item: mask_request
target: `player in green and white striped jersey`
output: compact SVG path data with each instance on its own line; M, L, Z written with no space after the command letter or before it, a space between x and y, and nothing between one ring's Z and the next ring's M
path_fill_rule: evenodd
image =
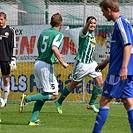
M69 95L72 90L76 88L80 81L87 76L89 76L93 78L95 82L94 87L93 89L91 98L87 106L87 109L90 109L97 113L99 111L95 106L94 104L96 99L97 99L98 95L101 91L101 88L103 84L102 73L100 72L95 71L95 69L98 65L96 61L95 61L93 57L94 57L95 47L96 43L94 31L96 27L96 18L92 16L91 16L87 18L86 23L86 24L80 32L79 35L79 44L78 53L75 58L74 67L74 69L72 75L72 79L71 83L67 86L65 87L63 92L59 98L55 103L56 103L56 106L58 113L62 114L62 106L61 108L62 103L67 96Z
M50 23L52 27L49 29L43 31L39 37L38 42L38 57L36 60L34 67L34 73L36 81L36 85L39 90L40 90L40 94L31 95L27 96L23 94L22 97L20 105L20 112L22 112L25 104L32 101L36 101L32 113L32 117L31 117L29 122L28 125L33 126L41 125L41 124L37 119L38 116L43 105L44 105L45 101L51 100L55 100L58 96L58 83L54 74L54 63L56 58L61 63L64 68L68 67L68 65L62 58L62 56L58 50L63 40L63 35L60 31L60 30L62 26L62 18L60 14L58 12L51 17L51 23Z
M80 62L88 64L93 62L95 60L93 59L94 55L95 47L96 43L95 36L94 32L87 32L86 34L82 33L82 29L80 32L79 40L79 44L78 53L76 57L76 60Z

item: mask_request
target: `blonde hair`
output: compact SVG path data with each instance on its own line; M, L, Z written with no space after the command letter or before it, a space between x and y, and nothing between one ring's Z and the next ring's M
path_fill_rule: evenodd
M105 10L107 11L108 8L112 10L111 11L115 12L119 12L119 4L117 0L102 0L99 5L101 7Z

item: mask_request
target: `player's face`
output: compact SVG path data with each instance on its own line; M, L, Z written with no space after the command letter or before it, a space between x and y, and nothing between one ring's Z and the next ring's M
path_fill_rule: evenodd
M6 25L6 19L2 16L0 16L0 26L2 27Z
M91 19L89 27L89 31L94 31L96 27L96 20L95 19Z
M60 31L62 27L62 22L60 25L59 31Z
M107 20L110 21L112 20L111 16L111 12L108 8L108 10L105 10L105 9L101 7L101 11L103 12L103 16L106 17Z

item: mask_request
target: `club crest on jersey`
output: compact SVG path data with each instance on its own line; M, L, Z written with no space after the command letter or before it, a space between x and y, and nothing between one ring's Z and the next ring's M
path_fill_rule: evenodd
M5 32L5 35L8 39L9 33L9 32Z

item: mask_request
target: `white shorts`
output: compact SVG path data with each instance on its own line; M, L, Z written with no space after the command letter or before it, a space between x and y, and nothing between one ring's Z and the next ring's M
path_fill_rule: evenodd
M94 62L88 64L82 63L76 60L74 62L74 69L72 75L73 80L79 82L84 78L84 77L89 76L94 79L95 78L99 76L102 76L102 73L100 72L95 71L95 69L98 65L96 61L92 61Z
M36 85L38 89L39 89L41 93L45 92L52 93L55 95L58 95L58 83L54 74L54 68L52 67L55 67L45 62L41 61L36 61L34 67L34 74L36 81Z

